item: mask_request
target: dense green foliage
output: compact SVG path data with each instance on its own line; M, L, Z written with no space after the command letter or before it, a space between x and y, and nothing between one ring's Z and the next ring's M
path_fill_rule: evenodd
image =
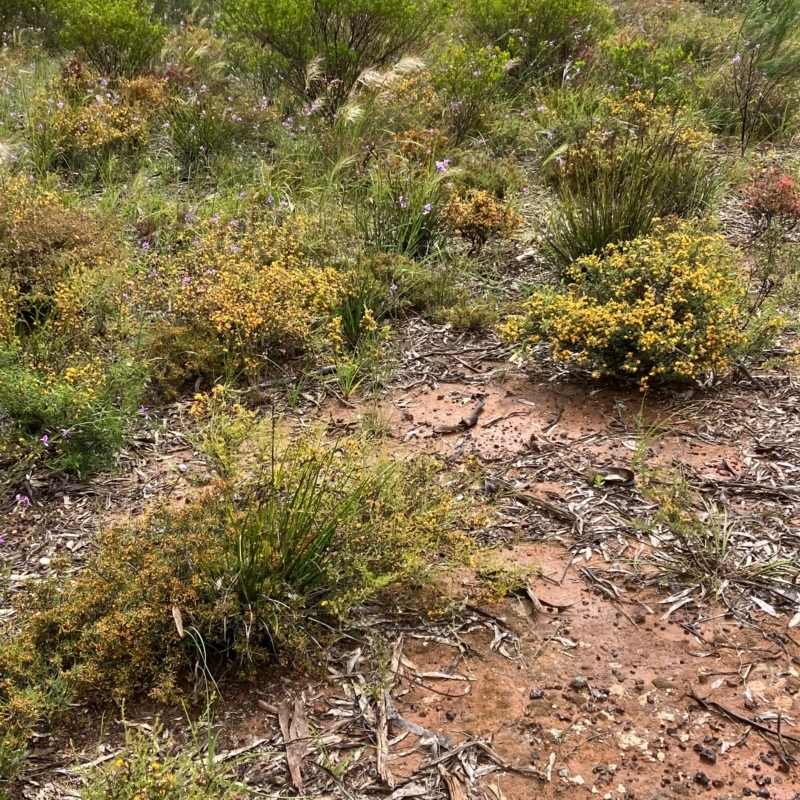
M166 29L157 22L150 4L145 0L55 0L57 14L64 20L61 32L61 41L64 46L75 51L103 74L112 77L132 77L142 73L152 66L164 43Z
M608 10L600 0L549 0L545 3L538 0L468 0L459 6L467 22L469 35L482 45L497 46L505 50L518 62L517 71L526 80L547 80L557 82L569 77L580 68L576 61L587 55L592 45L601 39L610 28L610 18Z
M273 73L274 81L285 85L303 102L320 105L332 116L347 100L361 74L367 69L382 69L401 57L424 36L439 19L444 10L440 0L231 0L225 4L224 19L232 36L250 38L262 51L262 67Z

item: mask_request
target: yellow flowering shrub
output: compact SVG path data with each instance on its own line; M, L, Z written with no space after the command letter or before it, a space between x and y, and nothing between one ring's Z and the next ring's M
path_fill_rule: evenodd
M558 172L558 184L574 184L575 180L583 181L588 173L600 177L610 171L623 169L640 152L661 158L663 149L668 155L670 169L687 170L693 175L702 150L711 141L708 132L687 121L670 109L654 105L643 93L635 92L620 98L605 98L601 103L600 115L585 135L569 148Z
M137 404L144 371L131 354L129 320L122 299L123 260L101 219L81 210L65 208L57 194L41 190L24 176L0 178L0 368L0 474L13 475L24 465L41 458L56 468L85 471L101 465L122 445L128 418Z
M425 580L428 553L458 554L464 542L453 530L460 511L452 486L441 479L442 465L429 457L406 461L391 468L368 457L353 439L321 449L314 433L279 449L273 462L270 438L254 456L261 464L220 479L183 509L160 507L135 522L101 533L89 567L69 577L63 584L53 581L37 584L20 603L21 640L34 662L61 676L67 689L81 697L123 698L147 691L155 699L170 699L193 684L199 646L215 658L203 662L209 669L226 675L237 662L241 670L288 656L295 660L315 637L326 635L316 620L341 620L354 605L393 585L418 586ZM185 636L178 634L172 608L180 610ZM198 413L218 402L219 396L200 402Z
M510 321L504 331L508 338L529 343L543 339L552 343L555 360L573 360L591 367L595 376L605 375L635 379L644 391L652 382L690 380L711 369L725 369L736 349L744 343L744 290L737 276L738 255L721 237L703 232L697 225L681 222L673 230L659 223L651 236L607 247L600 255L582 257L566 269L566 284L555 290L537 290L526 304L524 316Z
M497 199L485 190L471 189L462 197L453 195L443 209L443 220L447 226L470 243L472 253L478 252L490 237L497 236L506 236L522 225L522 217L506 203Z
M210 356L220 359L229 371L253 377L268 361L306 348L317 323L324 318L339 297L339 275L334 269L322 267L305 250L303 243L310 235L314 220L293 216L281 223L256 218L245 221L232 220L227 223L208 223L200 228L190 246L171 256L153 258L151 275L138 290L145 295L149 294L148 280L159 283L153 294L163 320L171 330L184 329L181 338L204 339Z
M168 94L165 82L151 77L121 80L111 86L106 78L97 75L78 62L70 62L62 76L31 101L28 117L28 134L35 159L40 167L47 168L60 165L75 168L81 159L92 158L105 153L125 154L140 151L148 144L153 118L167 106Z
M82 210L65 208L57 194L51 191L41 191L36 184L24 175L2 175L0 179L0 278L4 289L21 296L53 291L56 284L63 279L65 269L79 261L92 262L109 254L113 246L100 221Z

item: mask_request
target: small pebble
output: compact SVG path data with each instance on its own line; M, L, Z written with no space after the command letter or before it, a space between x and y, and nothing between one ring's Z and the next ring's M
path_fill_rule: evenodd
M704 772L698 771L694 777L694 781L699 784L703 786L707 786L710 784L710 780L708 776Z
M701 759L711 764L716 763L717 757L716 752L710 748L706 748L700 747L697 751ZM695 749L698 747L696 745Z

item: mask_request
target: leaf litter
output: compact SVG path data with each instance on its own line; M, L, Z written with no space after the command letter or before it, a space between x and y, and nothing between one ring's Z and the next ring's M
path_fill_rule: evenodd
M362 609L349 636L325 652L329 678L315 687L294 681L259 692L250 704L234 704L225 725L245 738L216 756L224 763L249 755L231 774L259 792L318 797L520 798L590 785L606 799L626 797L642 764L666 765L670 785L696 786L696 769L676 764L709 752L726 767L716 772L704 755L704 773L721 786L753 780L753 795L765 786L744 764L757 762L753 741L775 762L774 790L794 765L800 652L791 630L800 623L800 591L797 587L800 449L799 389L790 376L759 375L757 388L746 376L723 387L655 400L646 413L668 421L645 450L650 463L677 470L702 500L697 517L720 527L716 562L722 569L714 581L690 568L697 548L655 518L658 504L643 493L631 464L637 448L639 396L615 389L563 382L561 372L509 377L506 348L491 337L475 338L417 321L385 402L394 412L391 436L412 452L427 448L449 459L455 469L468 455L483 463L483 494L493 519L473 536L538 571L537 584L489 608L468 602L478 585L469 577L459 613L446 620L429 620L403 609ZM13 521L19 546L7 552L12 590L25 576L53 574L52 554L69 553L67 570L82 568L100 518L141 511L157 496L176 496L204 483L205 467L187 444L177 408L166 412L165 433L122 456L123 478L101 478L90 486L49 486L47 476L30 476L34 511ZM53 764L51 751L26 778L25 796L73 796L78 774ZM646 649L654 637L666 637L660 666L648 666L630 634ZM333 425L351 425L353 409L333 403L321 406ZM293 413L299 425L321 402L312 387ZM662 719L661 728L625 722L627 706ZM640 675L629 689L623 678L622 660L631 659ZM552 696L545 715L531 698ZM593 615L602 617L605 632L594 623L577 624ZM389 668L379 656L390 642ZM701 752L687 749L699 737ZM696 667L712 659L718 668Z

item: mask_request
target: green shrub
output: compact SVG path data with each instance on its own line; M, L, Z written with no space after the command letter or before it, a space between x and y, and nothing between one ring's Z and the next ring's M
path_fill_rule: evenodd
M224 23L232 39L243 38L253 41L261 48L266 65L297 98L305 102L322 104L331 117L346 102L360 75L367 69L383 69L401 56L424 36L439 17L444 6L439 0L234 0L226 0Z
M684 105L691 99L695 89L695 74L698 70L693 54L685 51L680 44L671 46L641 37L623 34L602 44L602 55L608 83L625 92L641 91L654 104L663 104L673 107Z
M609 11L600 0L502 0L464 0L461 10L469 29L470 35L478 44L496 46L506 50L518 64L517 71L524 81L562 81L567 69L611 28Z
M761 125L764 112L768 109L775 94L800 77L800 50L797 45L800 34L800 0L751 0L745 8L745 17L733 48L735 52L730 61L734 104L733 111L737 119L741 150L743 154L752 135Z
M691 380L712 369L724 370L744 342L745 293L738 276L739 256L720 236L705 233L693 223L681 222L673 229L657 224L649 236L607 246L600 254L581 257L567 267L564 286L535 292L528 302L524 316L509 323L505 333L516 341L533 342L543 339L553 344L553 358L589 366L597 377L605 375L637 381L644 391L651 383Z
M89 568L68 579L62 587L49 583L36 588L25 601L24 635L39 656L62 672L69 688L82 696L125 697L145 690L158 697L173 696L195 665L216 677L238 662L242 669L274 659L297 659L324 629L344 616L355 603L392 584L421 577L425 551L449 547L450 493L438 485L436 464L422 461L404 464L390 474L380 464L366 463L353 441L319 451L310 438L289 445L280 455L269 456L270 440L249 458L228 435L231 424L258 438L247 412L234 406L226 415L211 416L219 395L200 398L193 412L203 426L217 425L217 432L207 431L229 477L182 510L158 509L139 522L103 533ZM235 457L250 465L235 466Z
M555 262L564 265L583 256L600 253L608 244L630 240L649 233L655 219L672 215L683 217L700 216L707 211L715 197L718 183L715 164L703 156L702 148L707 138L703 132L666 109L653 108L641 94L635 93L620 100L606 100L601 116L593 120L592 128L582 139L553 153L549 164L560 202L547 234L547 247Z
M49 45L54 43L58 25L58 21L54 14L55 1L51 0L4 0L0 5L0 28L5 32L9 32L19 25L28 26L35 29L45 29L45 40Z
M361 267L361 271L372 278L365 278L372 291L364 296L364 305L370 309L375 320L380 321L386 314L419 313L430 313L444 307L449 307L462 299L462 293L455 288L455 275L450 263L438 264L433 258L416 261L393 253L375 252L364 258ZM386 286L391 294L391 304L386 307Z
M154 63L164 44L166 31L156 20L150 5L146 0L57 0L58 11L65 21L60 36L66 47L74 50L102 74L111 77L135 77L147 71Z
M470 135L484 129L495 109L495 105L512 64L509 54L497 47L485 46L475 46L453 39L447 46L433 53L433 64L431 68L431 80L443 103L445 123L455 144L460 144Z
M11 417L13 424L6 427L3 438L11 443L18 442L21 436L38 457L47 460L51 468L73 473L85 474L110 465L114 456L124 444L131 420L135 417L144 382L139 366L131 359L117 363L101 362L98 358L58 360L54 363L37 365L29 362L20 353L0 348L0 410ZM20 455L27 450L18 446L5 446L6 453L0 452L0 465L7 453ZM70 365L60 370L63 363Z
M220 762L214 760L218 754L216 733L211 730L212 719L209 714L205 721L208 727L200 742L198 726L190 722L193 740L179 744L171 737L158 720L148 730L126 729L124 746L113 760L94 766L84 774L84 784L81 790L82 800L204 800L208 799L241 798L247 794L243 787L226 777L241 759Z
M490 153L482 150L473 150L462 155L458 160L458 168L452 172L450 180L453 184L453 191L458 194L465 195L471 190L484 191L500 201L504 200L520 189L526 177L512 156L500 161Z
M449 308L442 309L436 316L443 321L449 323L453 329L474 332L486 331L495 325L498 315L496 303L483 299L461 299L458 303Z

